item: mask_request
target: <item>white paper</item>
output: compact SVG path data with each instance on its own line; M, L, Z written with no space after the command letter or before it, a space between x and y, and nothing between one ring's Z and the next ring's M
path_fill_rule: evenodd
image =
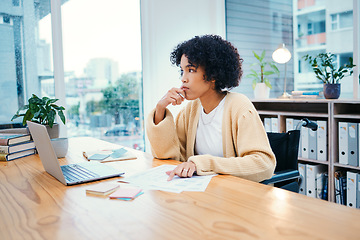
M199 176L195 175L190 178L182 178L175 176L171 181L167 181L169 176L165 173L168 171L172 171L177 165L160 165L162 166L155 167L140 173L135 174L124 178L120 181L129 183L135 185L144 189L155 190L159 190L171 192L179 193L183 191L199 191L201 192L205 191L212 177L217 175L213 175Z

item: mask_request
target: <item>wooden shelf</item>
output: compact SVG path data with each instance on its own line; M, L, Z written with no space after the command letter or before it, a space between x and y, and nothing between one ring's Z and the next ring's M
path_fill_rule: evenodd
M338 123L342 121L360 123L360 100L348 99L335 100L319 99L268 99L264 100L252 100L252 101L260 116L263 119L267 117L278 117L278 131L283 133L286 129L286 118L308 118L311 120L324 120L328 122L327 136L327 143L328 147L327 152L327 161L312 160L299 157L299 161L303 163L323 164L327 166L328 170L328 201L335 202L334 176L334 172L339 169L354 171L360 173L360 167L356 167L348 165L339 164L338 157L339 152L338 147Z

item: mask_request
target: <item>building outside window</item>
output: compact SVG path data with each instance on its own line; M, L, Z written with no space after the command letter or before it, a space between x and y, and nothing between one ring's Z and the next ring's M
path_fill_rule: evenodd
M140 32L140 5L139 1L128 0L124 1L111 0L101 1L71 0L61 1L65 87L66 95L67 132L68 137L85 136L91 136L137 149L144 149L142 105L141 43ZM0 83L2 88L0 125L5 128L10 124L20 125L21 119L10 122L11 118L19 107L27 103L27 99L33 94L55 98L52 42L50 0L25 0L23 1L4 1L0 6L0 37Z
M273 0L261 1L226 0L226 21L227 39L235 44L244 60L244 76L241 84L235 91L244 93L250 97L253 97L251 85L250 81L244 77L250 72L251 64L256 60L252 55L253 50L258 53L266 49L267 60L271 62L271 54L277 47L279 43L285 43L292 54L292 58L288 64L288 70L287 74L288 78L287 90L301 90L322 91L323 85L316 77L308 63L304 61L303 57L307 54L315 56L320 53L330 52L336 55L336 60L338 65L348 61L349 57L353 57L353 0L293 0L292 2L284 0L278 1ZM353 76L348 76L341 80L341 98L353 98ZM283 82L282 78L272 76L270 80L273 86L270 97L278 97L283 91ZM292 16L292 21L279 25L276 32L273 26L277 24L273 22L284 17L282 16ZM291 37L285 37L289 32L288 25L289 23L291 28ZM280 71L284 70L282 65L278 65Z

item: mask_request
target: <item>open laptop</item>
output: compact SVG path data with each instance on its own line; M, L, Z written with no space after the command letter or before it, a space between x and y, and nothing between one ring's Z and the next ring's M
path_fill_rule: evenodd
M60 166L60 164L57 158L47 131L46 127L43 125L28 121L27 120L27 124L37 149L42 163L46 172L47 172L61 182L66 185L72 185L77 184L119 176L125 174L105 164L97 162L85 162Z

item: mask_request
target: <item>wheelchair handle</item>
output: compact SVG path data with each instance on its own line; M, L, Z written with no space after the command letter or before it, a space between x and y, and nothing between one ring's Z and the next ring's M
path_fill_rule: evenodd
M302 118L298 124L297 123L296 130L300 130L302 126L305 127L309 128L313 131L317 131L318 127L317 123L311 121L306 118L303 118L303 120Z

